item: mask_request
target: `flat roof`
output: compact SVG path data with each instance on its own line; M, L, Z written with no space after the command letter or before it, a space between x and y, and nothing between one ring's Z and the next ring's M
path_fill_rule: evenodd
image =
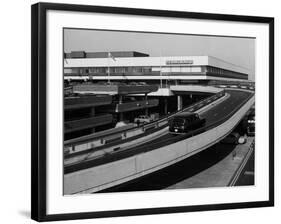
M150 55L148 54L136 51L119 51L101 52L94 52L76 51L72 51L68 53L63 54L65 58L108 58L109 54L110 53L113 57L117 58L122 57L147 57Z

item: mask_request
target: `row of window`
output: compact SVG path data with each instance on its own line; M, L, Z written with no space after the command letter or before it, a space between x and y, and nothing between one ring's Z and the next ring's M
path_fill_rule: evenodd
M108 68L110 73L126 73L130 72L141 73L148 73L152 71L152 68L150 67L109 67L111 68L105 67L95 67L91 68L68 68L64 70L65 72L66 73L81 74L79 75L92 73L96 74L101 73L108 73Z
M224 77L242 78L247 78L247 74L240 73L232 71L219 68L215 67L207 66L205 68L205 72L214 74L219 75L226 76Z

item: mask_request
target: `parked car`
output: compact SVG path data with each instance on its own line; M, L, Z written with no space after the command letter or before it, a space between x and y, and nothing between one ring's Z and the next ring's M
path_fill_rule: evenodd
M141 115L136 118L134 120L135 123L139 123L143 124L152 122L153 120L154 119L146 115Z
M115 128L122 127L129 125L129 122L127 121L120 121L116 123Z
M147 85L147 83L145 82L138 82L138 85Z
M239 144L239 140L240 136L239 133L235 132L233 132L231 133L221 141L221 143L228 144L235 144L235 145Z

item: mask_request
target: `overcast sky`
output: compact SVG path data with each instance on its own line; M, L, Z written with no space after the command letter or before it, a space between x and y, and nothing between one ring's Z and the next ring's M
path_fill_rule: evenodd
M64 52L77 51L95 52L126 51L137 51L149 54L151 56L178 56L193 56L208 55L217 57L224 60L251 70L249 77L250 80L254 80L255 62L255 40L248 38L224 37L211 36L183 35L153 33L131 32L110 31L65 29L64 38Z

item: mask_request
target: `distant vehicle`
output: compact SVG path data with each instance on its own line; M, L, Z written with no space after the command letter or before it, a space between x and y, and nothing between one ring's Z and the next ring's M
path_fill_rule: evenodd
M190 132L204 126L206 122L206 120L205 118L201 118L197 113L188 112L184 112L174 116L169 122L169 129L170 133L175 134L182 134Z
M139 85L147 85L147 83L145 82L138 82Z
M235 145L239 144L239 140L240 136L239 133L235 132L233 132L231 133L221 141L221 143L228 144L235 144Z
M247 135L252 136L256 135L255 134L255 114L253 113L254 114L250 114L247 119Z
M250 86L249 89L254 90L254 87Z
M219 85L219 87L224 88L228 87L225 85Z
M129 85L138 85L138 83L136 82L130 82Z
M126 96L122 99L125 101L136 101L136 98L132 96Z
M153 118L146 115L141 115L136 118L134 120L135 123L139 123L143 124L152 122L153 120Z
M230 85L231 88L237 88L239 86L235 85Z
M117 122L115 126L115 128L122 127L129 125L130 124L126 121L119 121L121 122Z

